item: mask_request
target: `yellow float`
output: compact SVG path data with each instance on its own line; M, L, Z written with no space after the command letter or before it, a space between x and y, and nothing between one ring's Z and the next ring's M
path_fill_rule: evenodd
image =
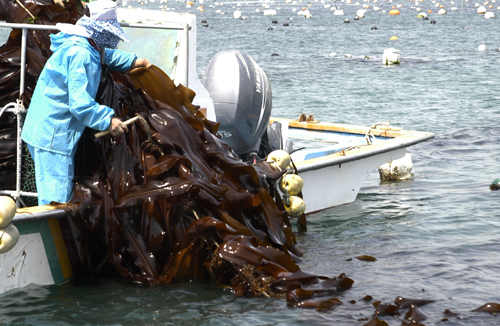
M280 170L284 170L285 169L290 165L291 159L289 153L284 150L277 150L270 153L267 158L266 161L276 168Z
M280 189L283 193L287 193L290 195L296 195L300 193L303 187L303 181L301 177L295 174L285 174L281 179L280 184L279 182Z
M17 243L19 239L19 232L17 228L12 224L9 224L6 228L0 229L0 253L4 253L7 252L14 247Z
M16 204L14 200L10 197L6 196L0 196L0 229L7 227L7 225L11 222L15 215L16 211Z

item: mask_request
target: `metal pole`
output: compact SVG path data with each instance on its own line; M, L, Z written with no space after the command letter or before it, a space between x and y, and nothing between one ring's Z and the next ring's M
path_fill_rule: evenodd
M21 70L20 83L19 98L20 96L20 99L24 92L25 82L25 74L26 66L25 68L26 62L26 43L27 29L23 27L22 31L21 48Z
M183 31L183 35L186 42L184 43L186 44L183 50L183 54L185 58L186 61L185 66L184 78L185 82L184 87L189 87L189 37L189 26L188 24L184 24Z

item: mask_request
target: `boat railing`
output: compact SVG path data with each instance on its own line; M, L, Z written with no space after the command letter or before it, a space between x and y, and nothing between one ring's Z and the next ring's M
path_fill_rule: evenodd
M12 113L16 115L17 125L16 176L16 189L0 189L0 195L7 195L13 197L16 201L18 207L26 206L23 202L21 197L37 197L38 193L32 192L22 191L22 167L23 143L21 139L21 134L24 115L26 111L22 99L25 88L26 58L27 44L27 34L29 30L44 30L59 31L60 29L55 25L44 25L0 22L0 29L21 29L21 50L20 75L19 98L14 102L9 103L0 109L0 117L6 113ZM122 22L121 25L126 28L141 28L171 30L176 30L181 32L181 41L176 43L181 44L176 48L174 58L176 70L171 73L178 74L175 83L181 83L188 88L189 48L189 32L190 28L189 24L180 22L155 24L127 23ZM178 61L179 57L183 59Z

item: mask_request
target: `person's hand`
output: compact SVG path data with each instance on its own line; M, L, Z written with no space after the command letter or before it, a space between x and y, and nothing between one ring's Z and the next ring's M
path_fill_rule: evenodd
M135 62L134 67L131 68L137 68L142 67L149 68L153 65L146 59L136 59Z
M128 128L120 119L116 118L112 118L108 129L110 133L113 137L116 137L124 133L124 132L128 132Z

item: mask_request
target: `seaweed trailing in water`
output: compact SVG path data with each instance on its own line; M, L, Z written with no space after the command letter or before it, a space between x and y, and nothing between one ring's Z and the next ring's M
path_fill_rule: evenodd
M218 125L205 119L192 103L195 93L181 85L177 86L157 67L137 69L126 74L104 74L97 99L100 103L110 106L123 121L139 114L146 125L136 123L129 127L130 131L116 139L108 137L93 139L93 131L87 131L79 146L76 170L76 183L74 195L69 203L60 205L82 228L86 262L85 272L101 272L109 266L131 281L155 285L195 278L213 280L221 285L232 287L236 295L264 295L278 297L286 293L300 289L314 296L348 288L354 283L342 274L337 278L313 275L301 271L298 265L301 254L295 247L296 241L289 219L279 197L275 184L282 174L263 162L251 166L243 162L228 146L215 136ZM32 13L35 23L75 22L79 15L76 2L68 1L65 11L47 1L23 2L27 10L21 9L12 2L0 0L3 9L0 14L10 22L26 21ZM38 31L30 36L28 46L33 56L28 58L28 86L23 99L27 105L37 78L49 53L48 32ZM1 56L1 70L7 78L0 81L0 87L6 87L15 99L16 74L19 69L19 61L15 54L18 32L13 32L4 48L15 49ZM332 307L338 303L332 299L304 305L296 300L296 306ZM1 101L12 101L8 96Z

